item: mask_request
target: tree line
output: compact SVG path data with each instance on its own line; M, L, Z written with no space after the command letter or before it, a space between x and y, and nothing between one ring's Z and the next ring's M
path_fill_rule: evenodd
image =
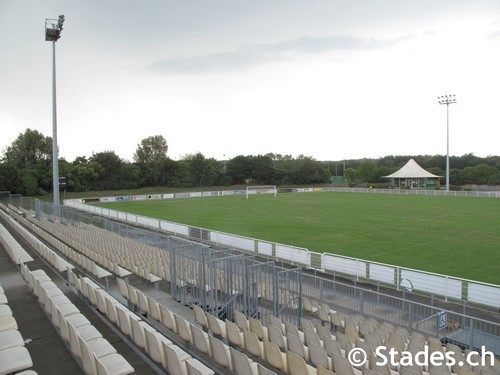
M378 159L347 160L341 161L318 161L311 157L302 155L295 158L291 156L271 153L263 155L240 155L228 160L217 160L213 158L207 158L201 153L187 154L179 160L173 160L167 156L168 146L164 136L156 135L143 139L139 143L131 161L123 160L113 151L93 153L90 157L80 156L71 162L64 159L59 159L59 175L65 178L67 191L77 192L130 189L145 187L185 187L226 186L247 184L298 185L325 184L332 183L332 177L343 176L349 185L370 184L383 184L388 185L389 181L382 177L392 173L401 167L411 158L431 173L442 176L445 170L445 157L440 155L432 156L388 156ZM9 191L27 196L42 195L52 191L52 139L35 130L28 129L16 138L3 152L0 158L0 191ZM483 158L468 154L460 157L451 157L450 181L451 185L479 184L500 185L500 157L494 156Z

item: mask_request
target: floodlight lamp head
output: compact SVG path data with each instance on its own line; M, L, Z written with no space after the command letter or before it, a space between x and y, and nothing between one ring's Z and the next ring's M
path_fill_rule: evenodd
M63 28L63 24L65 19L64 15L60 15L58 19L59 20L50 19L46 19L45 22L45 40L48 41L53 41L53 42L57 41L60 37L61 32Z

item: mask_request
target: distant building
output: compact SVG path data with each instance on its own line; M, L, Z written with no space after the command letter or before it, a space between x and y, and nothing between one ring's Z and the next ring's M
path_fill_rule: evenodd
M440 187L440 176L435 175L425 170L421 167L411 158L403 167L391 175L382 177L391 179L392 186L402 188L427 188L434 189Z

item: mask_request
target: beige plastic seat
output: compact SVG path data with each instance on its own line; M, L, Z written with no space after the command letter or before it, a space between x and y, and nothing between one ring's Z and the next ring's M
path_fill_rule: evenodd
M167 369L171 374L182 375L187 375L187 368L185 362L188 359L192 357L187 353L175 345L168 345L162 341L162 346L166 360L167 365Z
M304 337L306 345L314 344L319 346L323 346L323 342L320 339L318 335L315 331L308 328L307 327L304 331L303 329L304 335Z
M267 327L263 326L260 320L251 317L247 320L249 321L250 331L256 334L260 340L264 339L268 340L268 334Z
M352 350L354 346L352 342L348 336L343 333L337 331L335 336L341 347L346 353L346 354L350 352L350 350Z
M212 355L210 347L209 339L209 335L200 328L192 324L190 326L194 346L201 352L210 356Z
M177 333L177 329L175 321L173 314L168 308L163 305L160 304L161 321L164 326L170 330L176 333Z
M129 298L127 286L127 283L122 278L118 278L118 276L116 279L120 294L126 299L128 300Z
M226 319L225 321L227 338L228 342L230 345L234 345L243 348L244 346L244 341L243 334L240 330L236 324Z
M343 351L340 346L339 342L331 338L330 339L326 338L325 338L323 342L323 345L329 357L332 357L333 354L337 354L337 355L341 356L343 355L342 351Z
M136 289L138 302L138 307L141 314L149 315L149 306L146 295L141 291Z
M126 335L130 337L132 337L132 332L131 319L138 320L140 320L140 318L125 307L121 305L117 305L116 310L118 318L118 325L121 331Z
M160 333L156 331L145 330L146 343L147 351L150 357L157 363L161 363L163 367L166 367L166 361L164 353L162 346L162 341L167 345L172 345L172 342Z
M288 371L287 359L286 354L282 352L276 344L272 343L265 339L263 342L265 357L268 363L277 369L284 372Z
M209 314L207 314L207 319L210 331L211 331L213 335L219 336L225 338L226 338L226 330L224 321L223 321L219 319L213 315Z
M95 374L97 371L96 367L95 358L101 358L111 354L117 353L116 349L105 339L103 337L88 341L84 341L79 335L78 339L81 351L81 358L84 370L88 374Z
M244 353L238 351L233 348L230 349L232 362L233 363L234 369L237 375L258 375L258 364L249 359Z
M109 296L105 296L106 310L106 315L107 317L112 323L117 324L118 322L118 318L116 309L117 305L121 305L117 300L112 297L108 295Z
M361 373L361 371L357 370L356 369L356 373L350 362L345 358L334 354L332 358L333 362L334 372L338 375L357 375Z
M6 331L9 330L17 330L18 328L17 322L13 316L10 316L6 315L4 316L0 316L0 332Z
M259 363L257 366L258 370L258 375L277 375L277 373L265 367Z
M315 368L307 364L303 358L287 350L287 358L289 373L291 375L317 375L317 372Z
M293 335L299 338L300 339L303 344L305 339L303 332L298 330L298 328L293 324L289 322L285 322L286 330L286 336Z
M67 321L68 325L67 324L68 329L70 346L72 353L79 358L82 356L79 338L80 337L85 341L94 340L98 338L102 338L102 334L92 325L84 325L77 328L73 326L72 322Z
M12 316L13 314L11 308L6 304L0 304L0 317L3 316Z
M123 356L117 353L110 354L99 358L94 352L94 360L96 367L96 375L125 375L134 373L134 369L126 360Z
M208 329L208 323L207 318L205 312L201 307L197 305L193 305L192 308L193 306L194 315L196 323L198 323L204 329Z
M311 301L308 297L302 296L302 302L304 310L312 313L316 313L319 309L318 308L313 306Z
M337 375L334 372L327 369L321 366L317 366L317 375Z
M233 369L229 347L220 340L210 335L209 337L210 347L212 352L212 356L217 363L222 366L229 369Z
M149 309L149 313L150 317L159 322L161 322L161 314L158 302L152 298L148 296L147 299L147 301Z
M17 346L9 348L0 351L0 374L9 374L29 368L33 366L33 363L30 355L27 349L23 346Z
M191 324L183 318L176 314L174 314L174 317L177 328L177 334L185 341L189 343L193 343L193 341L190 326Z
M287 342L287 337L283 335L281 330L278 328L274 326L268 326L268 329L269 341L276 344L282 351L286 351L288 347Z
M304 333L306 329L312 330L310 331L316 332L316 328L315 328L313 323L310 319L303 317L301 317L300 320L300 328Z
M24 340L22 337L21 333L17 330L13 329L14 330L7 330L0 332L0 351L3 350L13 347L20 346L24 346Z
M293 353L298 355L304 359L304 360L309 361L309 348L301 342L301 340L296 336L292 334L288 335L287 336L288 350Z
M239 311L235 310L234 313L235 322L242 331L245 329L249 330L249 323L245 315Z
M188 375L215 375L215 372L195 358L190 358L185 361Z
M137 295L137 289L130 284L126 284L128 293L128 300L130 304L131 305L135 308L134 309L139 306L138 296Z
M264 347L263 342L260 341L255 333L248 331L250 330L244 329L243 332L245 348L250 354L259 358L265 358L264 353Z
M137 320L138 319L131 318L130 321L132 333L132 338L136 345L140 348L146 350L147 346L146 337L146 331L150 331L152 332L157 331L146 322Z
M62 311L57 307L56 312L59 318L59 328L61 337L66 341L69 342L70 340L68 328L68 324L71 323L74 328L78 328L87 325L91 325L90 321L86 318L83 314L79 313L64 317Z
M286 327L284 323L282 323L280 319L277 317L273 315L269 315L268 318L268 329L269 327L270 326L278 327L284 336L286 332Z
M333 368L332 360L331 359L328 355L325 349L321 346L316 345L314 344L310 344L309 346L310 362L315 366L321 366L325 368L326 369L332 370Z

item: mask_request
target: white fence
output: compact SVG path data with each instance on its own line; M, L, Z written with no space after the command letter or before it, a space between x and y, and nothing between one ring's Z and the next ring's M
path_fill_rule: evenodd
M257 253L277 260L332 273L342 276L371 282L377 284L421 292L450 299L470 302L500 309L500 286L428 272L379 263L327 253L320 254L309 251L308 249L246 237L142 216L85 204L86 199L65 200L64 204L78 209L129 223L167 232L173 235L201 239L222 247ZM329 191L419 195L446 195L476 197L500 197L500 192L447 192L436 190L359 189L330 188L313 188L293 189L299 192ZM205 192L156 195L142 195L122 197L110 197L88 200L92 202L100 201L104 202L155 199L165 199L230 195L243 195L246 191L236 190L232 191Z

